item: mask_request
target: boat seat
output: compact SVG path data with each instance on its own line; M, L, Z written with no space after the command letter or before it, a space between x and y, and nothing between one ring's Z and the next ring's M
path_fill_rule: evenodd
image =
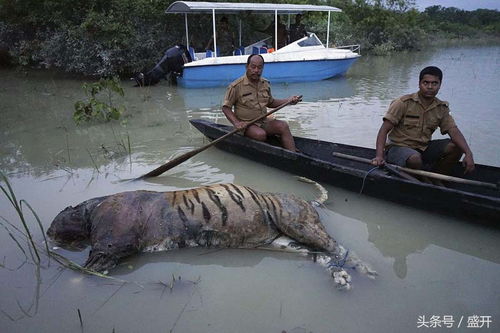
M196 60L195 53L195 51L193 47L189 47L189 53L191 56L191 58L193 61Z
M238 48L234 51L234 55L244 55L244 49L245 48L241 47L239 48Z
M268 51L267 47L263 46L261 48L260 46L259 53L262 54L268 53Z
M214 52L211 50L206 50L206 56L207 58L214 57ZM219 50L217 53L218 58L220 55Z

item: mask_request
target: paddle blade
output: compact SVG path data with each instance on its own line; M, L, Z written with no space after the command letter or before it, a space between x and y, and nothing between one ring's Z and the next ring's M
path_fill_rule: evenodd
M167 171L182 163L200 152L200 149L197 149L182 155L168 162L153 170L146 174L142 175L142 176L137 178L137 180L142 179L158 176Z

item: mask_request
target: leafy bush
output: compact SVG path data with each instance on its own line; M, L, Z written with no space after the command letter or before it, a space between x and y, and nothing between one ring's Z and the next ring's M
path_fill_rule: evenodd
M73 115L74 121L79 124L85 121L98 120L105 121L118 120L126 108L123 106L114 107L113 102L114 93L124 97L124 91L120 84L118 76L111 79L100 79L99 82L89 84L84 82L82 89L83 88L88 98L88 102L80 101L75 102L75 111ZM98 98L98 95L102 96L103 93L109 102L105 102Z
M396 48L393 42L389 41L381 44L375 45L372 49L372 54L381 56L388 55L392 53L396 50Z

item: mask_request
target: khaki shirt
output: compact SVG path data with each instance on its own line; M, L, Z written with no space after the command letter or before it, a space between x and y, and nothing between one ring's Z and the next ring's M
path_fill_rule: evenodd
M227 89L224 99L223 105L232 108L234 105L234 113L237 118L242 121L250 121L266 113L267 113L267 106L271 104L274 100L272 96L269 82L265 79L261 78L257 86L250 82L246 75L244 75L230 84Z
M418 93L403 96L393 101L383 119L391 122L395 126L388 134L389 144L408 147L415 149L425 150L435 130L439 126L442 134L446 134L452 128L456 126L454 119L450 114L448 103L435 98L426 109L421 102Z

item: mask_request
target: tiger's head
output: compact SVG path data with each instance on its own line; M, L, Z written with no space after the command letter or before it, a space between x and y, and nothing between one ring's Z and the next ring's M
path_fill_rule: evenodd
M70 206L61 211L54 219L46 233L52 241L57 245L70 250L80 250L86 247L89 243L91 226L90 215L94 207L104 199L102 198L97 198L88 200L74 207Z

